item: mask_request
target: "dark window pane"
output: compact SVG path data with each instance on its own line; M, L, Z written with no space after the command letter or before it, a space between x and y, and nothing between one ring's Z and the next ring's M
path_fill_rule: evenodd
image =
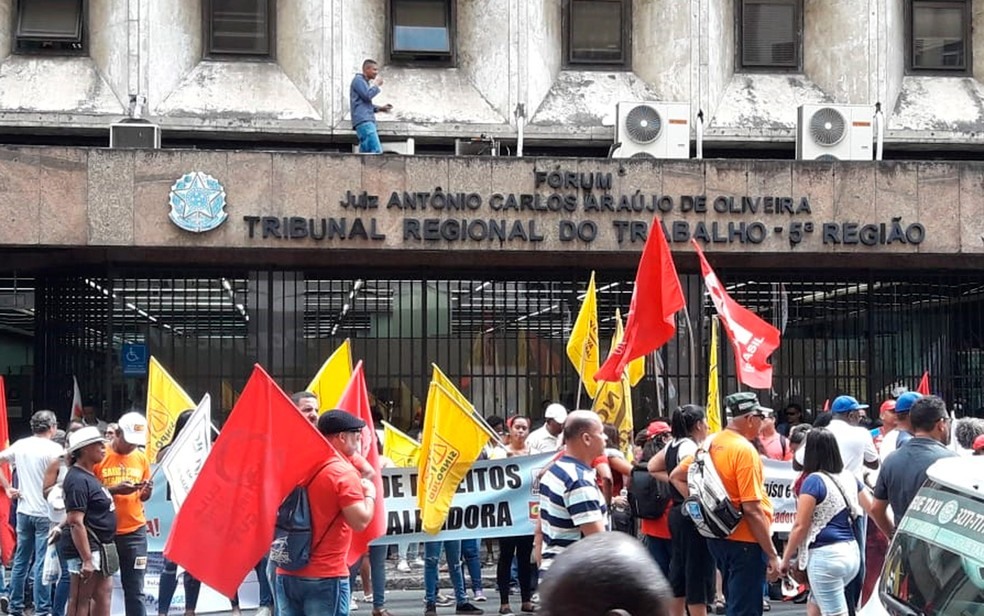
M797 15L796 6L791 2L776 3L754 2L744 2L742 14L742 66L781 67L798 67L797 53Z
M83 29L82 18L82 0L23 0L18 5L17 39L40 41L81 42Z
M268 0L211 0L211 53L223 54L269 55L270 51L269 20L270 18Z
M399 0L393 2L393 51L399 53L419 53L450 54L451 50L449 15L447 2L443 0Z
M570 60L576 62L613 63L624 63L624 55L622 2L579 0L573 0L571 4L570 23Z
M941 6L937 3L930 4L918 3L913 6L912 20L913 46L913 67L928 69L962 69L966 67L965 12L962 5Z

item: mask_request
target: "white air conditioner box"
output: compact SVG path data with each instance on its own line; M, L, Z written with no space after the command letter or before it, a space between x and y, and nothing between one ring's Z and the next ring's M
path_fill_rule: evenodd
M159 149L161 145L161 130L159 126L146 121L132 120L110 124L110 148L143 149Z
M875 111L873 106L865 105L840 105L809 104L798 107L796 142L796 158L803 160L840 160L869 161L873 160L873 151L874 129L873 119Z
M391 142L381 142L382 148L384 154L414 155L415 151L415 141L413 138L409 138L405 141ZM353 153L361 153L358 144L355 144L352 149Z
M613 153L614 158L629 158L642 157L662 159L690 159L690 103L645 101L647 102L621 102L616 105L615 139L618 146Z

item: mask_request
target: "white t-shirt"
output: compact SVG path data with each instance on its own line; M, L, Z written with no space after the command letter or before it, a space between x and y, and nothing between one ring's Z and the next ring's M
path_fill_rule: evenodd
M870 433L866 428L851 425L845 421L834 419L827 428L834 434L837 440L845 469L853 473L859 480L863 479L863 468L865 462L871 463L879 460L879 456Z
M543 426L529 434L526 442L531 454L544 453L552 453L558 451L560 447L560 443L559 436L554 436L548 432L546 426Z
M31 436L17 441L7 449L0 453L0 460L10 463L17 468L19 497L17 507L18 513L36 517L48 518L49 510L47 501L43 494L43 483L45 471L51 463L65 453L63 448L51 440L35 436Z

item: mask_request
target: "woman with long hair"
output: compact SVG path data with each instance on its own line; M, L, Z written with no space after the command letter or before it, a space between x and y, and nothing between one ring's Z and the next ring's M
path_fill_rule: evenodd
M60 545L70 576L69 597L66 612L72 616L109 616L112 596L112 577L119 569L119 559L114 542L117 525L113 499L94 474L94 468L106 455L106 440L97 427L86 427L70 434L68 452L72 465L65 477L63 485L67 522L70 532L62 534Z
M496 580L500 596L500 608L498 613L504 615L513 615L510 604L509 595L512 562L514 557L517 564L521 601L521 612L533 613L536 609L532 601L532 557L534 538L531 534L527 536L504 537L499 539L500 552L497 563ZM525 416L512 416L506 422L509 432L509 438L506 446L507 456L512 457L529 455L530 451L526 443L531 421Z
M715 568L705 538L697 532L696 527L683 511L682 505L685 498L680 486L669 484L672 502L669 517L671 540L671 552L669 580L673 594L670 609L671 616L683 616L686 611L691 616L706 616L708 604L713 604L715 597ZM673 439L667 447L653 458L649 467L650 472L659 479L669 480L668 475L687 457L693 455L709 433L704 409L696 405L685 405L675 410L671 418L671 432Z
M810 581L812 614L818 608L821 616L843 616L849 613L845 588L858 573L860 566L860 551L854 532L854 520L871 507L871 499L865 492L863 484L849 471L845 470L835 434L824 428L815 428L806 435L803 465L804 478L797 501L797 513L782 560L781 573L787 575L796 556L798 569L806 570Z

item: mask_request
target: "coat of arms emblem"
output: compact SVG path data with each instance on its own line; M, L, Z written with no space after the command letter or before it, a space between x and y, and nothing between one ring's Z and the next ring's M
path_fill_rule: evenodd
M169 202L171 209L169 217L173 223L183 230L195 233L203 233L219 227L229 217L224 210L226 203L226 193L221 183L208 174L196 171L185 174L175 182L170 191Z

